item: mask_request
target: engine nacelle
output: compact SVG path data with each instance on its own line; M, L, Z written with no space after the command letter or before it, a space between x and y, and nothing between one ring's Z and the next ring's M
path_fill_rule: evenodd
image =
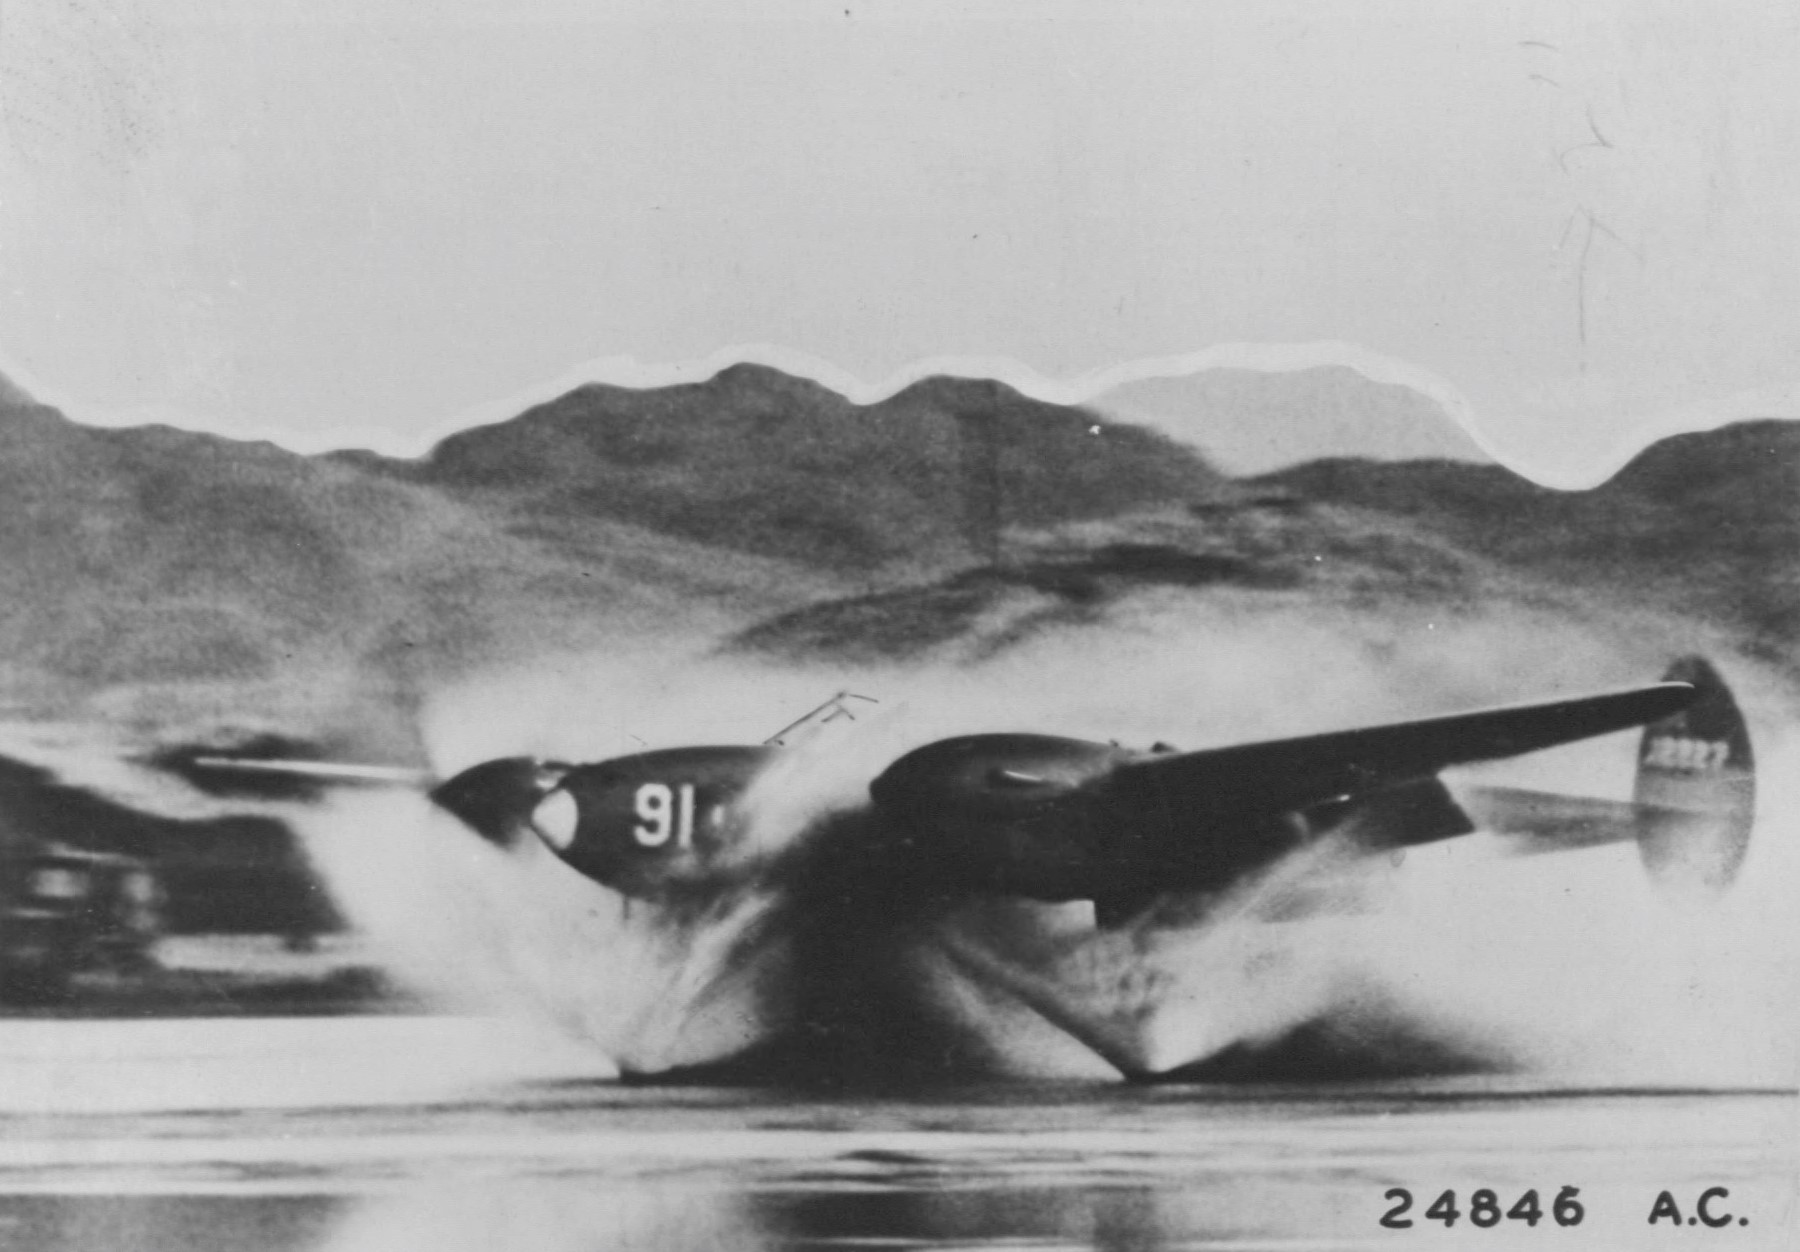
M916 847L915 864L946 887L1052 900L1088 898L1105 885L1097 876L1114 873L1120 862L1120 831L1113 831L1110 855L1098 856L1100 841L1107 837L1095 799L1095 785L1136 754L1113 745L1033 734L988 734L949 739L927 745L900 758L871 784L871 795L883 823Z
M1122 785L1123 767L1173 751L1162 745L1145 752L1097 742L1027 734L965 736L930 744L899 759L870 786L875 808L889 837L912 844L918 872L951 891L974 891L1047 900L1135 900L1166 892L1215 890L1284 854L1315 835L1302 814L1229 804L1206 808L1176 803L1153 788Z

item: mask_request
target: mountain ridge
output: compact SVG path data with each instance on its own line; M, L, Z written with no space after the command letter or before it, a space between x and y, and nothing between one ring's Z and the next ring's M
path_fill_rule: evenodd
M1174 494L1208 498L1233 490L1197 453L1166 438L1077 409L1037 401L993 380L926 379L872 405L856 405L819 384L764 366L740 363L705 381L639 391L602 384L587 384L508 420L452 434L414 462L359 455L359 464L412 481L459 493L504 487L606 516L628 517L701 542L855 568L905 557L952 563L968 550L970 530L993 524L969 506L969 483L987 476L1000 519L1030 523L1099 515Z
M503 422L459 432L412 461L352 450L314 456L167 427L89 429L42 405L0 405L0 673L13 692L44 689L52 702L131 685L218 691L228 703L341 675L373 701L401 704L459 674L630 638L682 636L785 657L895 659L933 655L959 640L992 652L1046 631L1094 626L1145 596L1257 606L1309 599L1338 612L1412 603L1476 611L1488 601L1538 602L1602 590L1611 603L1684 614L1740 636L1758 654L1789 658L1800 611L1794 568L1800 424L1753 423L1663 441L1594 492L1555 493L1489 464L1328 460L1234 480L1176 441L1081 408L1043 404L992 380L927 379L866 407L767 366L739 365L702 382L643 391L589 384Z
M1257 485L1295 492L1309 499L1382 512L1431 529L1470 551L1513 566L1528 565L1544 577L1565 585L1602 588L1623 598L1725 622L1744 630L1751 650L1772 659L1792 655L1800 632L1800 422L1764 419L1669 437L1644 449L1607 482L1586 491L1561 491L1537 485L1498 466L1436 461L1382 463L1353 459L1323 459L1248 481Z

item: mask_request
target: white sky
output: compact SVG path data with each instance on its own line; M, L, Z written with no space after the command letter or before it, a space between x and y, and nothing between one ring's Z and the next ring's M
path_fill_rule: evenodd
M308 448L353 442L412 452L455 425L504 416L583 377L645 382L702 374L744 345L869 398L947 355L1060 399L1205 362L1273 367L1338 360L1421 387L1469 420L1483 445L1542 478L1591 479L1654 434L1740 415L1800 413L1800 13L1792 3L1410 2L691 4L676 6L517 0L264 0L8 0L0 14L0 369L84 421L166 420Z

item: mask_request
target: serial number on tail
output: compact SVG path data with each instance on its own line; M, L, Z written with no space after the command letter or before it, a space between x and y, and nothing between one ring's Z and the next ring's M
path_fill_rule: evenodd
M1650 740L1642 757L1642 764L1648 767L1695 773L1717 771L1728 763L1730 756L1730 743L1679 736L1660 736Z

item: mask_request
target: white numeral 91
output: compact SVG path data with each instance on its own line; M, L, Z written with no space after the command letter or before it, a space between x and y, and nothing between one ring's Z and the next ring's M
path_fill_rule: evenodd
M639 844L646 847L660 847L666 844L673 834L677 846L684 849L692 846L695 801L693 783L684 783L674 790L665 783L651 782L640 785L635 796L635 813L643 821L634 827L633 834Z

